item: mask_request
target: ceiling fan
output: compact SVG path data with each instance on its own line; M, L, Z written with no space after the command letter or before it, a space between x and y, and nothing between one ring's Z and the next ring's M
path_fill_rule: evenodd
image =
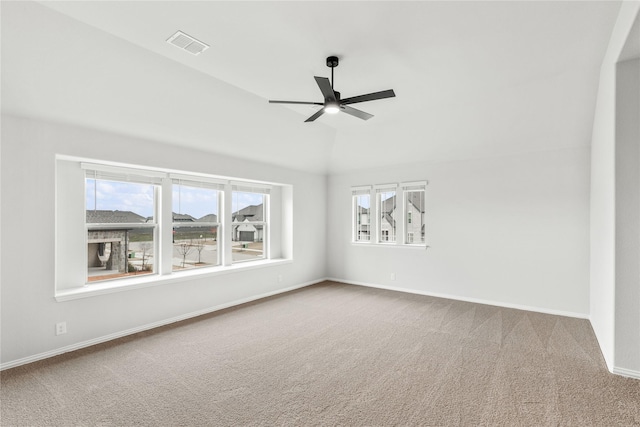
M325 113L331 114L335 114L341 111L364 120L371 119L373 115L349 106L351 104L393 97L395 97L395 93L392 89L343 99L340 98L340 92L334 91L333 86L334 79L333 72L334 68L338 66L339 60L337 56L329 56L326 60L326 65L331 68L331 82L328 78L313 76L317 83L324 98L324 102L312 102L290 101L269 100L269 103L319 105L324 106L304 122L313 122Z

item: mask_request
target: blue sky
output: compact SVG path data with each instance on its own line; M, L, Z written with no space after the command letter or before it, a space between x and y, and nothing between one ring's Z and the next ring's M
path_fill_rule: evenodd
M131 211L145 217L149 217L153 216L154 197L153 185L123 182L88 179L86 179L85 193L86 195L86 209Z
M368 209L370 206L370 196L366 195L361 195L357 196L357 204L362 207Z
M209 214L214 214L218 215L218 191L213 189L192 187L181 185L174 185L172 193L172 210L174 213L187 214L197 219Z
M370 208L370 196L368 195L359 195L358 194L357 199L358 197L357 204L362 207L368 209ZM395 197L395 191L388 191L390 192L379 193L381 194L380 199L381 201L385 201L390 198Z
M86 179L86 209L131 211L145 217L153 217L154 195L153 185L134 183ZM177 213L188 214L197 219L211 213L217 213L218 208L217 191L210 189L174 185L172 193L172 210ZM235 192L232 198L232 213L249 205L257 205L263 202L262 195L253 193Z

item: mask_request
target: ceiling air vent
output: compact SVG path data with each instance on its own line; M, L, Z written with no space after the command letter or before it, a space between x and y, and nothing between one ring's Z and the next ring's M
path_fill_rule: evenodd
M209 48L208 45L180 31L178 31L168 39L167 42L173 45L194 55L198 55L205 50Z

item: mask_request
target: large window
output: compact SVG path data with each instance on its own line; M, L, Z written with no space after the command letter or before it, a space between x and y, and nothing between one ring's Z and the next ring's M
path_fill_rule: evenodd
M82 162L61 162L60 171L65 170L63 182L77 170L82 175L84 188L84 221L58 215L61 233L67 239L75 233L69 226L84 227L85 238L73 240L85 241L84 250L77 250L61 240L58 246L66 251L60 258L68 265L85 264L84 281L80 284L78 275L60 270L57 277L82 285L141 276L165 276L204 268L229 266L234 263L269 259L270 201L273 186L267 184L158 170L150 170ZM68 200L73 200L73 191L63 191L64 185L57 186ZM281 201L283 193L278 186L277 196ZM282 251L280 246L274 252L279 255Z
M385 184L366 186L352 187L352 243L371 243L375 245L406 245L422 247L426 247L425 212L425 197L427 182L423 181L395 184Z

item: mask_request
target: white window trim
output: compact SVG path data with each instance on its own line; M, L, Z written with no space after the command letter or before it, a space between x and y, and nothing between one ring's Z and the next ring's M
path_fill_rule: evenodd
M356 244L369 245L373 243L373 239L374 235L372 227L373 222L372 213L373 212L371 200L375 200L372 196L372 186L356 186L351 188L351 243ZM356 198L359 196L369 196L369 212L368 216L369 222L369 240L357 240L358 216Z
M398 243L399 227L398 221L396 219L396 226L393 235L394 240L390 240L392 233L388 233L387 239L383 240L382 229L382 223L378 223L381 221L381 207L382 201L380 195L384 193L394 192L394 196L397 210L398 198L398 183L392 183L390 184L382 184L374 185L373 188L375 195L375 212L376 218L375 243L381 245L395 245Z
M403 183L400 185L402 192L403 213L405 214L403 221L403 228L407 219L407 212L405 212L407 204L407 192L417 192L419 191L424 193L425 203L424 207L426 212L426 188L429 181L417 181L413 182ZM427 234L425 229L425 242L415 242L415 235L413 236L414 242L408 242L408 237L406 231L407 230L403 230L402 238L405 246L428 247L427 240ZM426 230L426 223L424 216L420 214L420 222L424 221L425 223L424 225ZM417 219L412 216L412 222Z
M54 296L57 301L63 301L122 291L221 275L241 271L292 262L290 243L278 239L278 254L287 253L286 258L271 258L270 236L272 227L269 195L275 187L281 202L291 205L289 200L280 198L291 185L247 180L156 168L150 168L92 160L86 160L70 156L56 155L56 161L63 161L79 172L76 178L65 177L61 182L72 182L68 179L83 179L83 187L86 178L91 178L89 171L94 171L94 175L101 179L122 180L156 184L156 211L153 224L128 224L135 228L149 228L154 230L155 257L159 259L154 264L154 274L121 278L88 283L85 260L83 274L79 271L70 275L56 276ZM172 240L173 219L171 198L173 179L184 179L184 185L190 185L201 182L207 187L222 188L219 193L220 197L218 222L205 225L217 225L219 234L218 245L226 249L218 250L219 257L223 257L218 265L173 272L171 262L173 249ZM233 188L265 194L265 211L264 220L258 223L264 227L264 243L263 256L255 260L247 260L232 262L231 249L231 207L230 198ZM61 234L56 233L56 238L69 228L76 229L75 234L82 230L84 245L82 252L86 261L88 229L122 228L123 224L102 224L86 223L84 196L81 209L84 221L78 224L79 215L75 215L77 227L72 227L68 220L63 222ZM56 208L56 228L59 228L58 217L67 215ZM61 265L56 261L56 269L64 269L70 266L63 261ZM77 197L77 193L70 191L64 197L65 202L69 197ZM286 224L278 224L278 230L285 230ZM281 214L290 217L291 213L287 210ZM78 268L81 264L74 261L73 265ZM289 189L286 193L290 198L292 193ZM220 237L227 239L222 244ZM228 248L228 257L223 253ZM81 275L85 280L79 282ZM56 182L60 178L56 174ZM60 250L56 243L56 251ZM70 170L65 165L65 171ZM73 205L80 205L79 201Z
M352 211L351 215L352 231L351 244L357 246L362 246L396 248L425 249L429 248L427 234L425 232L425 241L416 243L408 243L405 235L406 207L406 191L424 191L426 196L426 190L429 183L426 179L421 181L415 181L396 183L379 184L364 186L363 185L351 187L352 197ZM377 194L388 191L395 191L396 202L396 206L400 206L400 211L398 216L401 220L396 219L396 237L395 241L386 241L382 240L382 231L378 225L378 221L380 214L380 202ZM355 214L355 203L353 203L353 197L357 194L364 194L365 190L369 190L371 204L369 215L370 241L359 241L355 240L356 225ZM412 217L412 221L416 220Z
M234 264L231 266L218 266L207 268L189 270L174 274L161 276L155 275L147 275L115 281L106 281L89 284L80 287L61 290L55 293L55 299L59 302L68 301L112 293L177 283L183 283L195 279L205 279L243 271L293 263L293 259L272 259L266 260L262 259L249 263Z
M255 260L240 260L234 261L233 258L231 240L229 242L230 251L229 252L229 265L235 265L240 263L255 262L262 260L266 260L270 259L270 223L271 225L270 216L271 216L270 201L271 188L261 184L256 183L255 186L251 186L244 183L230 182L230 195L232 196L234 192L249 192L259 194L263 194L263 210L264 221L251 221L247 224L256 225L263 225L263 256ZM231 239L234 224L244 224L237 222L232 222L232 212L229 215L229 226ZM230 210L232 210L232 200L229 204Z
M198 267L197 270L213 268L222 265L223 261L222 256L220 235L222 235L221 208L222 195L225 188L225 181L219 178L215 178L203 176L195 176L173 173L169 173L172 184L169 191L173 198L173 185L177 185L198 188L205 188L217 191L217 201L218 211L216 214L218 222L204 222L195 224L191 227L208 226L213 226L217 227L217 239L216 241L217 255L216 265ZM165 274L182 274L193 269L174 271L172 261L174 247L172 244L171 254L168 250L164 251L169 255L162 258L168 262L163 263L162 270ZM172 223L170 238L173 244L173 231L176 226L188 228L191 225L173 221L173 202L170 207L169 213ZM165 250L165 248L161 248L161 252Z

